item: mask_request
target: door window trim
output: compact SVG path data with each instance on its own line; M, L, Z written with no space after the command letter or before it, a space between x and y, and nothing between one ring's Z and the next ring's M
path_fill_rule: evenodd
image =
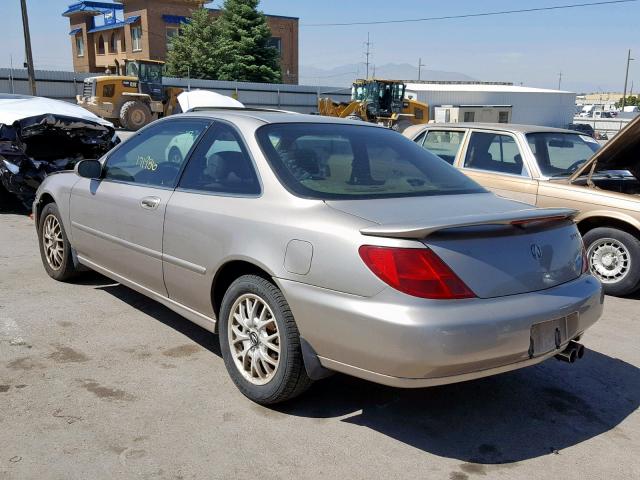
M425 130L426 134L423 138L422 144L418 144L423 147L429 133L432 132L461 132L463 136L462 140L455 158L451 165L457 168L459 163L461 153L466 151L467 142L470 135L470 129L466 128L458 127L447 128L443 127L426 128Z
M463 171L468 171L493 175L498 175L511 178L517 178L525 180L534 180L531 168L527 159L527 149L524 150L521 142L519 136L512 132L503 130L479 129L472 128L468 130L466 140L464 146L464 153L462 156L462 151L460 152L458 168ZM511 137L518 148L522 159L523 165L527 171L527 175L507 173L468 167L464 165L471 138L474 133L487 133L497 135L503 135Z
M191 156L195 149L200 143L206 134L216 122L212 119L204 117L185 117L183 118L174 118L170 120L161 120L160 122L164 122L171 121L171 123L179 122L182 123L188 121L201 121L205 126L203 131L188 151L176 177L176 186L172 187L159 185L153 185L143 184L132 181L113 179L103 177L98 180L101 182L106 182L122 184L126 185L139 186L164 190L174 191L179 182L182 177L185 167L189 163ZM159 125L158 122L153 122L138 131L130 138L122 142L104 156L101 163L104 169L113 155L117 153L130 140L142 134L147 130L152 127Z
M208 129L204 131L198 142L193 146L188 155L187 160L179 173L178 180L176 184L175 191L203 195L223 197L248 198L259 198L263 196L264 188L259 169L244 136L241 132L235 125L228 121L216 118L212 123ZM179 187L186 168L191 161L192 154L195 152L196 147L201 144L210 131L219 125L225 125L232 129L239 139L240 144L245 150L249 159L255 175L258 182L259 192L250 194L246 193L220 192L215 192L203 190Z

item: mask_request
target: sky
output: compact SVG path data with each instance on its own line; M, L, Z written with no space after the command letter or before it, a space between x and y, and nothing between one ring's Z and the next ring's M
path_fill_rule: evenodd
M594 0L485 0L451 0L444 2L437 0L404 0L400 2L385 0L262 0L260 7L265 13L300 17L300 65L326 69L364 61L364 43L369 32L372 44L371 62L380 65L391 63L409 63L416 66L420 57L426 69L459 72L484 81L504 81L546 88L556 88L562 71L562 88L575 91L622 91L628 48L638 60L631 62L629 82L640 88L640 2L520 14L387 25L314 27L318 23L368 21L430 17L589 2ZM37 69L71 70L71 47L68 20L60 15L73 0L26 0L28 5L35 65ZM0 0L2 6L4 47L0 50L0 66L9 66L12 56L14 66L19 66L25 61L19 0ZM215 0L211 6L220 6L223 0Z

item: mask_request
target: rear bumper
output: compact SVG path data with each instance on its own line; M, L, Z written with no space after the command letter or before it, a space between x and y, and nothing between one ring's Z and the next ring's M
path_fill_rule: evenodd
M422 387L470 380L540 363L564 348L564 344L559 349L534 358L529 357L531 325L577 313L579 318L573 322L565 343L581 334L601 317L603 305L603 295L600 283L588 274L578 279L543 291L490 299L475 299L452 301L432 301L411 297L389 289L369 298L355 296L281 279L276 279L291 307L302 336L312 345L324 367L383 384L400 387Z

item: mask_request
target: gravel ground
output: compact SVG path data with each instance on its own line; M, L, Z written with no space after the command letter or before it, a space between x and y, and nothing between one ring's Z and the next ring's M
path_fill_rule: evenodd
M48 278L40 263L33 224L25 215L4 214L0 216L0 479L98 479L339 478L350 479L399 478L460 480L490 478L519 479L640 479L640 347L640 299L607 298L604 318L583 338L589 352L574 366L552 360L535 367L467 383L420 390L393 389L338 375L317 383L304 396L291 403L269 409L249 402L237 391L225 372L216 337L158 304L95 273L67 285Z

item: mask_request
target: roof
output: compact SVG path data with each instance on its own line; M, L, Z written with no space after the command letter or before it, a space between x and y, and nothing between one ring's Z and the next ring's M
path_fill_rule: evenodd
M565 94L573 92L559 90L545 89L512 85L478 84L464 84L454 83L450 84L444 83L406 83L407 90L414 91L444 91L467 92L486 92L509 93L546 93Z
M366 122L356 122L356 121L318 115L300 114L293 112L289 112L278 110L270 110L246 108L212 108L205 110L198 110L179 115L202 117L213 117L232 121L240 119L250 119L265 123L324 123L358 125L380 128L377 124ZM175 116L167 117L168 118L176 117Z
M70 16L79 13L91 13L95 15L103 14L108 11L121 10L124 8L122 4L106 2L88 1L82 1L68 6L67 10L61 14L64 16Z
M552 127L541 126L521 124L493 123L469 122L462 122L458 123L432 123L424 125L424 127L430 129L453 128L468 128L505 131L524 133L546 132L565 133L576 133L576 131Z
M140 15L132 16L127 18L123 21L91 28L87 33L92 33L102 31L114 29L121 28L125 25L134 23L140 19Z

